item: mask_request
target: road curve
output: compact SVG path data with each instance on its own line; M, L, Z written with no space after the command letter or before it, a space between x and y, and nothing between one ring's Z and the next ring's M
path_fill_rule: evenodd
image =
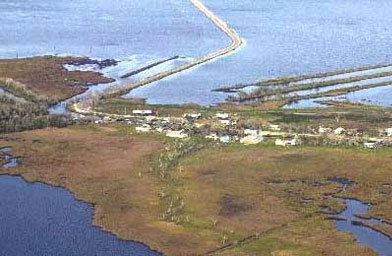
M120 95L124 94L133 89L162 79L177 73L187 70L191 68L209 61L221 56L225 55L235 50L241 46L243 42L239 35L232 29L222 20L218 17L211 11L199 0L189 0L193 5L209 19L213 22L216 27L217 27L229 37L232 43L226 47L208 54L192 61L188 63L181 65L169 70L161 72L151 76L142 79L133 83L125 84L115 88L110 88L102 93L101 97L111 97Z

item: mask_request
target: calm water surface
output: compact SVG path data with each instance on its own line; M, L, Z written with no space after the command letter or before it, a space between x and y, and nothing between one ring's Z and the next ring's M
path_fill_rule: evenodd
M378 252L379 256L388 256L392 255L392 240L386 236L380 233L369 228L363 226L353 225L350 221L359 219L354 214L363 213L367 213L369 206L359 201L347 199L343 201L345 201L347 208L338 216L349 220L347 221L335 221L335 225L339 230L351 233L355 236L357 242L365 246L373 249ZM384 225L389 225L373 219L368 222Z
M247 83L269 77L317 72L377 63L391 62L392 50L392 28L389 24L392 17L392 2L388 0L379 0L376 5L373 0L313 0L307 1L297 0L261 1L251 0L204 0L206 5L230 24L244 39L246 43L241 49L230 55L161 81L132 91L128 96L148 98L149 103L190 103L209 104L223 101L227 95L220 93L212 93L211 89L224 85L242 82ZM5 58L9 57L39 55L47 53L86 55L92 57L142 60L131 63L126 71L132 70L149 62L177 55L194 58L227 45L229 40L218 30L186 0L150 0L140 1L124 0L114 3L108 0L76 0L71 2L63 0L49 2L45 0L10 0L0 2L0 57Z
M287 75L294 75L338 69L377 63L390 62L392 54L392 28L388 25L392 17L392 2L385 0L378 1L364 0L359 1L349 0L314 0L310 1L290 0L271 1L263 0L258 1L252 0L235 1L231 0L205 0L206 5L230 24L244 39L247 44L234 54L196 68L193 72L179 75L149 86L143 87L131 92L130 96L148 97L150 103L190 102L195 101L204 104L221 101L226 96L219 93L209 93L211 89L224 85L242 82L247 83L254 82L263 78Z
M146 256L159 255L141 244L117 239L114 235L104 232L92 224L92 214L93 210L91 206L76 200L67 190L53 187L39 183L30 184L18 177L6 176L0 176L0 255L5 256L70 256L74 255L95 256Z

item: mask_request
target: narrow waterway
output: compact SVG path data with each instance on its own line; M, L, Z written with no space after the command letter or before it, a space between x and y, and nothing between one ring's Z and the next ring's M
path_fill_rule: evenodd
M370 248L374 249L381 256L392 256L392 240L387 236L370 228L363 225L358 225L359 222L366 224L390 225L379 220L375 219L366 220L356 217L357 214L363 213L367 213L370 206L357 200L347 199L343 199L346 206L346 209L337 216L345 220L334 220L336 228L342 231L350 233L354 235L358 243Z

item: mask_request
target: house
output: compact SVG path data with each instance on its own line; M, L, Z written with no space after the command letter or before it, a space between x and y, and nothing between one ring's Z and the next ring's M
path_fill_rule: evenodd
M343 134L346 130L342 127L340 127L336 129L333 131L334 134L339 135Z
M152 116L148 115L149 116L145 116L146 123L147 122L152 122L157 120L157 117L156 116Z
M333 130L330 128L324 127L320 126L318 132L321 133L329 133Z
M270 124L269 127L270 130L276 131L280 131L281 129L279 125Z
M221 136L219 139L221 143L229 143L231 141L230 136Z
M297 138L294 138L290 140L284 140L278 139L275 141L275 145L278 146L295 146L299 143L298 142Z
M365 142L364 145L365 148L370 149L376 149L377 147L377 143L371 142Z
M200 119L202 115L200 114L202 113L186 113L182 116L185 118L198 119Z
M135 115L144 116L153 115L153 111L151 110L134 110L131 112Z
M218 121L226 126L230 126L231 123L230 120L220 120Z
M294 138L290 140L286 140L286 145L289 146L296 146L298 144L298 140L295 138Z
M184 132L184 130L173 131L171 130L167 132L166 135L168 137L174 138L183 139L189 136Z
M246 129L244 131L244 135L251 135L255 136L259 135L259 131L258 130Z
M219 119L224 119L222 120L226 119L230 119L228 118L230 117L228 113L217 113L216 112L215 117Z
M103 121L106 122L111 122L112 120L110 117L106 116L104 118L103 116Z
M284 140L278 139L275 141L275 145L278 146L286 146L286 144Z
M257 135L249 135L245 137L240 139L240 143L241 143L245 145L252 145L257 144L263 141L265 139L261 136Z
M387 128L385 131L387 136L392 136L392 128Z
M215 140L215 141L219 139L218 135L214 133L210 133L212 134L205 136L206 139L210 139Z

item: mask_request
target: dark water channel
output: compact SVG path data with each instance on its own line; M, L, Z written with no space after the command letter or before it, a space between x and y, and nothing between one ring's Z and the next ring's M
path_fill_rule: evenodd
M381 256L392 256L392 239L388 236L376 230L372 229L369 225L376 224L382 226L392 227L391 224L375 218L366 218L360 217L367 215L370 205L355 199L346 199L336 198L343 201L346 207L343 211L336 215L333 215L335 227L339 230L353 234L358 243L374 250ZM348 189L351 186L352 182L345 178L331 178L330 181L338 183L342 185L341 191Z

